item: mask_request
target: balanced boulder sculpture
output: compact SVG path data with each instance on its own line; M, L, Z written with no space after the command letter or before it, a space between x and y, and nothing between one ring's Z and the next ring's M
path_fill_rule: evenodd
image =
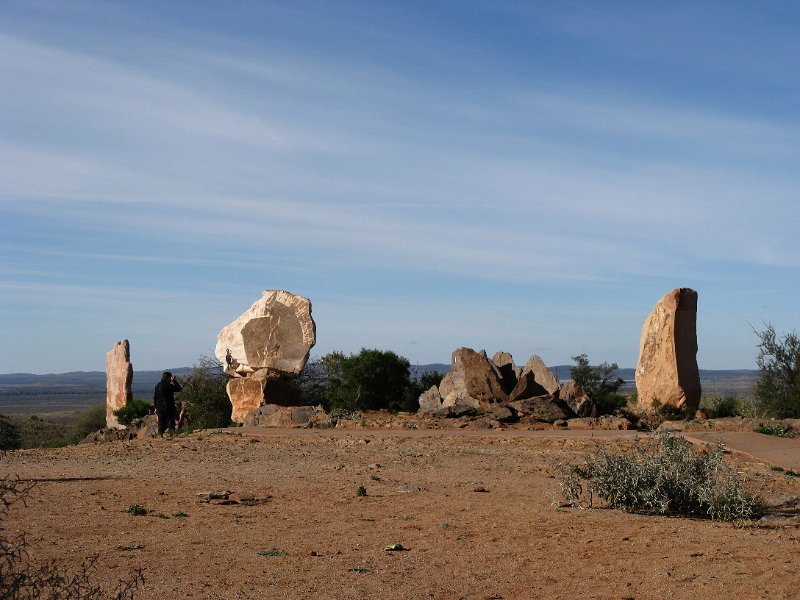
M132 388L133 368L130 362L130 348L128 340L123 340L116 343L106 356L107 391L106 426L113 429L123 428L112 411L122 409L132 398Z
M308 359L310 351L316 341L315 324L311 316L311 303L308 299L280 290L266 290L258 300L236 320L222 329L218 336L215 352L217 358L224 366L226 374L231 378L227 385L227 392L232 404L232 420L242 424L247 414L265 404L292 405L300 401L301 393L286 380L301 373Z
M698 347L696 334L697 292L688 288L677 288L660 299L644 324L641 337L639 358L635 375L639 405L644 408L652 408L656 406L667 406L693 413L699 405L701 394L701 386L696 356Z

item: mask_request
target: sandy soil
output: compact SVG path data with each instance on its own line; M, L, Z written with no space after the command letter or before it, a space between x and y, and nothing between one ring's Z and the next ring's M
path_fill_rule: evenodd
M73 568L97 554L98 581L113 582L140 566L147 578L138 598L475 598L637 598L800 598L800 533L797 516L800 481L757 462L736 457L743 471L773 505L792 505L792 510L775 508L769 520L741 527L704 520L628 514L617 511L554 508L550 499L556 488L552 466L555 461L576 462L599 445L626 448L630 440L544 437L530 432L319 430L271 430L255 437L238 432L204 432L170 438L12 452L0 458L0 474L39 481L25 506L15 505L3 525L7 532L27 532L32 562L54 559ZM198 501L199 492L232 491L232 505ZM125 510L136 503L152 511L146 516L133 516ZM406 551L386 552L389 544L402 544ZM365 498L355 495L360 484L368 490Z

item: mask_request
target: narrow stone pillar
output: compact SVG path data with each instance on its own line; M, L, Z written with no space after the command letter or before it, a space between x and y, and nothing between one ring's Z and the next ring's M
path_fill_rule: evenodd
M107 427L119 429L124 427L119 424L113 413L114 410L118 410L126 405L128 401L132 399L132 388L133 368L130 362L130 350L128 340L123 340L115 343L114 347L106 354L107 391L106 422Z

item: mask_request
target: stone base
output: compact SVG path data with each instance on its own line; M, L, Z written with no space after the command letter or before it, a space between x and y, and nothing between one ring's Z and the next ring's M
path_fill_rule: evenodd
M318 418L318 414L324 416L324 411L313 406L280 406L273 404L268 404L252 410L248 413L244 419L244 426L277 427L301 427L306 425Z
M266 379L258 377L246 377L229 380L226 387L227 394L232 404L232 413L231 418L235 423L243 424L248 413L266 404L295 407L303 403L303 395L301 390L291 382L285 379Z

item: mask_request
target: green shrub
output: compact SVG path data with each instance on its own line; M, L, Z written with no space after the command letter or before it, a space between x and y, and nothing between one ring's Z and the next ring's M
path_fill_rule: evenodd
M120 580L115 588L103 587L96 583L95 576L97 556L89 557L75 570L69 570L54 560L38 566L30 564L28 557L28 542L25 535L3 527L2 521L6 518L11 507L18 503L24 504L36 484L21 484L3 475L0 479L0 599L17 600L39 598L45 599L122 600L133 600L136 590L145 583L141 568L137 569L124 580Z
M326 377L323 397L325 409L342 409L348 411L385 409L410 411L417 409L417 398L411 391L411 382L409 376L410 361L390 351L382 351L374 349L362 349L359 354L346 356L340 352L332 352L322 358L322 366Z
M136 421L153 412L154 408L153 404L136 398L133 398L121 408L113 411L113 414L121 425L130 426ZM105 427L105 415L103 415L103 422Z
M734 396L726 396L716 393L711 393L707 394L703 394L698 408L710 418L720 418L742 416L742 402Z
M0 451L7 450L12 450L21 448L22 444L19 428L12 420L0 414Z
M758 495L745 489L735 469L726 464L723 459L724 448L721 443L709 451L697 451L685 438L666 432L661 432L638 441L632 451L620 453L598 450L581 465L559 466L559 483L563 500L567 505L592 504L595 496L614 508L630 511L639 511L690 516L707 516L715 520L732 521L758 518L764 514L764 503Z
M129 506L126 510L127 513L136 516L146 516L149 511L141 505L135 504Z
M103 405L87 409L80 414L72 429L71 436L71 442L76 443L80 441L90 434L106 427L106 409Z
M790 425L786 425L778 423L772 424L768 423L764 423L756 427L754 431L763 434L787 438L795 438L800 436L800 431L799 431Z
M595 367L590 367L588 357L585 353L572 357L576 364L571 370L571 378L576 385L586 392L597 408L598 414L609 414L623 408L627 405L628 398L618 391L624 383L624 379L614 376L618 368L617 363L610 363L604 362Z
M793 332L785 335L783 339L779 339L773 325L766 325L766 330L756 333L760 340L756 362L761 372L761 377L754 387L754 396L769 416L779 418L800 418L800 336Z
M224 374L222 365L215 358L201 357L190 374L180 393L180 400L185 404L192 428L216 428L229 426L231 422L232 405L227 395L226 388L228 377Z

